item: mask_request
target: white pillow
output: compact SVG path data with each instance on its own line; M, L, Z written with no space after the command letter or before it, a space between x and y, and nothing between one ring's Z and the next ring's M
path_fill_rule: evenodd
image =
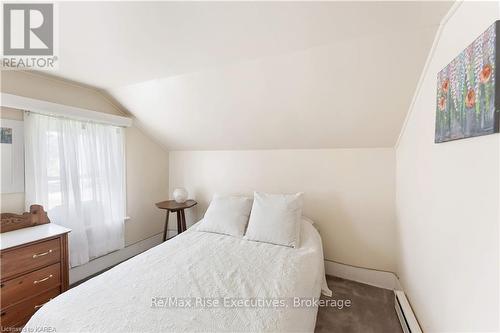
M291 247L298 247L300 235L300 224L302 212L302 193L288 195L282 194L270 194L254 192L254 199L248 227L245 235L245 239L269 243Z
M203 219L196 230L230 235L240 237L244 235L246 225L247 225L252 205L252 199L247 197L239 196L223 196L215 194L207 210Z

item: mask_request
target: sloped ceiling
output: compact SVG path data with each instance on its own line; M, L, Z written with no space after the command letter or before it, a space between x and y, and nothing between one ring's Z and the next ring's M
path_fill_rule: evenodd
M394 145L439 23L451 4L447 2L138 2L81 3L64 2L59 4L60 28L60 66L57 76L97 87L105 91L136 117L143 127L171 150L264 149L390 147Z

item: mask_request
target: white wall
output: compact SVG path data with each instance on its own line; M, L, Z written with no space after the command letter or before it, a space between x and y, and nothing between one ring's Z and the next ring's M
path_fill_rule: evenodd
M434 144L436 77L437 73L492 23L499 18L498 2L480 3L463 2L445 24L422 79L422 85L416 96L415 103L411 109L407 124L397 148L397 206L400 255L398 269L400 279L424 332L497 331L499 316L499 267L500 139L498 134L438 144Z
M172 150L215 150L294 149L391 147L395 144L408 106L435 31L435 25L424 28L418 27L408 30L377 34L368 33L361 38L347 38L341 42L319 46L300 51L227 64L186 74L156 79L111 90L114 97L139 119L157 139ZM378 85L385 89L373 89Z
M277 150L239 151L178 151L170 152L169 180L170 192L176 187L185 187L200 204L194 209L187 211L187 219L192 222L202 217L214 192L252 194L254 190L276 193L305 192L304 214L317 222L321 231L326 259L371 268L395 271L396 238L394 197L395 185L395 160L394 149L376 149ZM175 221L170 225L175 228Z
M164 211L159 210L155 205L156 202L162 201L168 199L168 153L156 144L151 141L142 131L135 127L131 127L126 129L126 147L127 197L127 213L131 219L126 221L125 236L126 244L130 244L145 239L163 231L164 221Z
M142 132L139 128L133 126L126 129L126 159L127 175L126 179L127 197L127 213L131 218L125 222L125 243L129 245L145 239L161 232L163 228L164 214L153 204L168 197L168 152ZM122 111L102 94L94 89L89 88L66 81L42 75L17 71L2 71L1 84L1 91L4 92L92 110L117 115L123 115ZM2 194L0 212L10 212L19 213L24 210L24 193ZM1 117L12 119L22 119L22 113L16 110L2 108Z

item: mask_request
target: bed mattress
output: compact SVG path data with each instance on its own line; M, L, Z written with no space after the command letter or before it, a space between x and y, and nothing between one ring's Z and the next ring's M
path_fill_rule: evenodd
M313 332L316 323L317 307L307 306L310 299L319 298L322 288L328 292L325 282L322 245L320 235L311 223L302 221L300 247L295 249L281 246L251 241L224 235L196 231L196 226L174 238L124 262L119 265L60 295L43 306L26 325L27 331L53 330L60 332L261 332Z

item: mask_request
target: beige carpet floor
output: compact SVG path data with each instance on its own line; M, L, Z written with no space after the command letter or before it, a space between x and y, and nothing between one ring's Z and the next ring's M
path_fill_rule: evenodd
M367 285L360 283L335 277L328 276L327 281L329 286L333 292L333 297L328 297L322 296L323 300L337 301L333 306L319 308L316 327L315 333L322 333L330 332L337 333L403 333L394 308L394 295L392 291ZM349 307L345 306L346 300L350 300L351 304ZM342 301L344 306L341 308Z

